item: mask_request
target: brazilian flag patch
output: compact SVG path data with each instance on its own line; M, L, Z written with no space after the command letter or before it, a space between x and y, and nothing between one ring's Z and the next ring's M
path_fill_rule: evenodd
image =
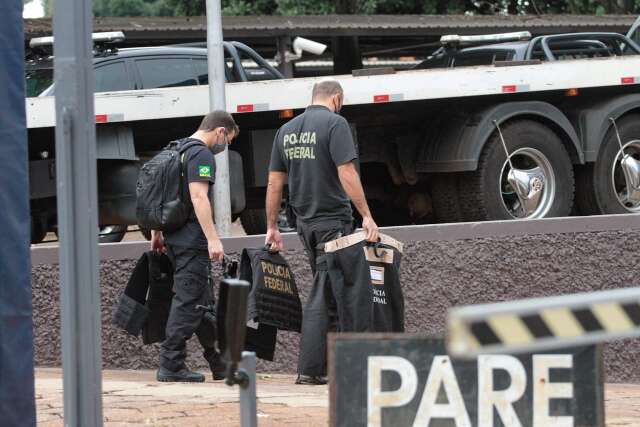
M202 166L198 166L198 172L200 177L211 177L211 167L206 165L200 165Z

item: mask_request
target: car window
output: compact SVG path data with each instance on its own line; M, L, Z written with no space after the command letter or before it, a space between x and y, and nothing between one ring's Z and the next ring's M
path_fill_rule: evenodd
M206 58L193 58L193 64L197 80L199 84L204 85L209 85L208 76L208 64ZM227 82L232 81L229 79L230 73L230 69L232 68L232 64L231 60L227 58L225 62L226 66L225 73L225 78Z
M194 67L196 76L199 84L206 85L208 84L208 64L206 59L194 59L193 62Z
M441 68L445 68L449 67L450 57L442 54L431 56L431 57L423 61L416 65L413 69L428 69Z
M143 89L198 85L195 75L196 75L192 63L191 58L186 57L184 58L163 58L139 59L135 61L142 83Z
M49 68L44 68L40 69L29 69L25 72L26 84L26 97L35 97L39 95L53 84L53 69Z
M113 62L103 65L98 65L95 71L95 92L103 92L129 90L134 89L133 85L126 69L125 63L122 60L117 62Z

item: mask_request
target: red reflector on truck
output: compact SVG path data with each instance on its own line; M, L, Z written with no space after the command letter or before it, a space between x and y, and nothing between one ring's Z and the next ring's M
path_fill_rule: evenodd
M517 88L517 86L515 85L503 85L502 88L502 92L505 93L512 93L516 92Z
M374 103L389 102L389 95L374 95L373 100Z
M248 104L244 105L238 105L237 107L237 111L238 113L249 112L253 112L253 104Z
M108 118L106 114L103 114L99 115L95 115L95 122L98 123L106 123L108 120Z
M635 82L635 78L633 77L622 77L621 80L621 84L634 84Z

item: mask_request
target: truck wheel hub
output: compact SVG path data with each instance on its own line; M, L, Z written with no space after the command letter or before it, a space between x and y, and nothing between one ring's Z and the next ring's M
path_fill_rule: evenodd
M535 149L527 147L517 150L511 154L511 164L506 160L502 168L501 183L501 192L504 206L513 218L542 218L549 212L554 199L555 187L555 180L552 167L549 161L543 153Z

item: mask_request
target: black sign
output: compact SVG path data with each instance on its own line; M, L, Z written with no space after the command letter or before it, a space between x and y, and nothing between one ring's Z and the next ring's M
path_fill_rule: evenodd
M483 355L471 360L452 359L447 356L443 340L405 334L333 334L329 337L330 421L331 426L454 427L595 427L603 425L603 391L600 348L593 346L514 356L508 355Z

